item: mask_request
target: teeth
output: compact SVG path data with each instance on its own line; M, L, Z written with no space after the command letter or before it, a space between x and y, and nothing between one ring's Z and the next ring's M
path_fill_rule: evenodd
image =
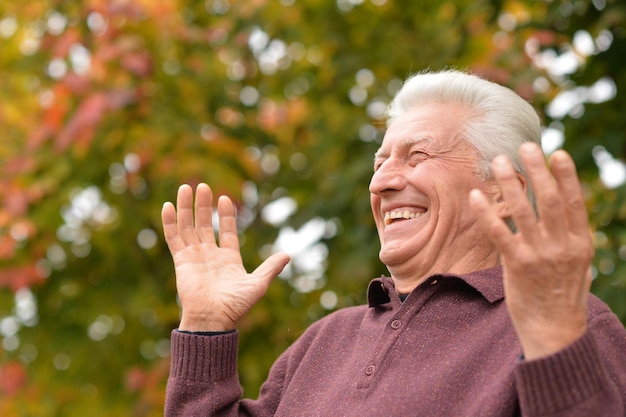
M409 210L403 210L405 211L398 210L394 210L396 211L386 212L384 216L384 222L386 225L391 224L393 220L398 219L413 219L420 216L424 213L409 212Z

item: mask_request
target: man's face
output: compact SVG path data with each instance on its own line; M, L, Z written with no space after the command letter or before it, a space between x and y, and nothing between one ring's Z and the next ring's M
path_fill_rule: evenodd
M462 138L462 126L468 111L460 105L434 103L415 107L394 121L387 130L382 144L375 157L374 172L370 183L371 205L381 244L380 258L395 278L407 277L413 279L435 273L456 273L469 272L482 266L483 258L487 253L491 259L493 248L477 224L468 204L468 195L471 189L479 188L489 194L489 183L482 182L477 171L478 154L476 150Z

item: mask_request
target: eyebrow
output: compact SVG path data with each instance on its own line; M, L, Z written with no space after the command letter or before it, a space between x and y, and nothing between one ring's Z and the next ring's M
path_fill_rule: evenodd
M400 140L400 147L407 148L422 142L426 142L433 143L433 138L426 136L413 136L415 137L410 137ZM374 159L381 158L389 157L389 153L381 148L379 148L374 155Z

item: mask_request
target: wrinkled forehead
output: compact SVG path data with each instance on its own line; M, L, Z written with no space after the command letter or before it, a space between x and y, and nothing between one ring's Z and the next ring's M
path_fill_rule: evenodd
M465 125L468 115L467 109L462 106L450 103L432 103L428 105L415 106L396 118L388 127L379 150L376 154L388 153L397 148L406 148L415 145L426 146L432 148L449 150L464 145L460 142L466 142L464 138Z

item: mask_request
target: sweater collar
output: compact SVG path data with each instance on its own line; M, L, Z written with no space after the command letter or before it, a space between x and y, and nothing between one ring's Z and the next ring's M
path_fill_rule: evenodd
M463 282L478 292L490 303L494 303L504 298L504 293L502 275L502 266L497 266L488 269L472 272L465 274L438 274L431 276L416 288L414 291L421 287L428 285L440 279L447 280L448 282L457 281ZM371 281L367 290L368 306L373 307L388 303L391 295L397 296L393 280L388 277L382 276Z

